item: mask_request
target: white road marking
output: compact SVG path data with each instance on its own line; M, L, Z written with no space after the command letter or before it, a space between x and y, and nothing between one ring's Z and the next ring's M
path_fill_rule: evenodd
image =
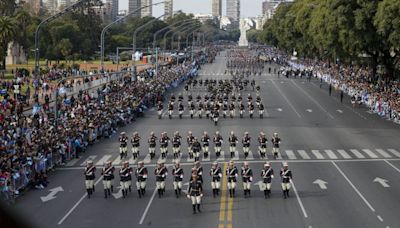
M66 219L79 205L84 199L85 198L87 197L87 193L85 193L75 204L65 215L58 223L58 225L61 225ZM94 183L95 187L102 179L102 177L101 177Z
M303 204L301 200L301 198L300 198L294 183L293 180L290 180L290 181L292 185L292 187L296 196L298 202L305 218L308 218L308 215Z
M327 189L327 186L325 186L329 183L325 181L320 179L317 179L312 183L317 185L322 189Z
M382 187L387 188L391 187L390 186L388 183L389 181L385 179L378 177L377 177L372 181L375 182L376 182L382 185Z
M379 215L377 217L382 223L384 221L382 217Z
M305 150L299 150L297 151L303 159L312 159L310 157Z
M288 158L292 160L292 159L296 159L296 157L293 151L291 150L285 150L286 154L287 154Z
M330 159L338 159L338 158L335 153L331 150L325 150L326 153Z
M204 162L205 161L210 161L210 158L211 156L209 151L207 158L204 156L204 152L203 155L202 161Z
M151 162L150 155L151 154L147 154L143 160L144 163L147 164Z
M108 161L113 156L109 155L104 155L96 164L96 166L100 166L104 165L104 163Z
M51 189L49 189L50 193L47 195L39 198L43 201L41 202L46 202L54 199L57 198L56 195L58 192L61 192L65 190L61 187L63 186L59 186Z
M153 193L150 199L148 204L147 205L139 222L140 226L142 224L147 214L151 204L154 199L155 196L157 191L157 188L155 188Z
M332 162L331 162L334 166L344 178L349 184L353 189L359 196L369 208L372 212L375 212L375 210L372 206L361 193L350 180L345 174L338 166L333 160Z
M356 157L360 159L360 158L364 158L366 157L357 150L355 149L350 149L350 150Z
M311 113L314 112L310 109L306 109L307 112Z
M388 151L392 153L396 156L400 158L400 152L396 151L398 150L392 149L388 149Z
M246 160L254 160L254 158L253 154L251 150L249 150L249 152L248 156Z
M85 166L87 162L87 161L92 160L92 161L98 156L96 155L92 155L88 157L84 160L85 161L80 164L81 166Z
M345 159L351 159L351 156L344 150L340 149L336 151Z
M73 159L69 161L66 165L67 166L73 166L81 159L71 158Z
M342 114L344 112L342 110L338 109L337 112Z
M362 149L362 151L364 151L369 157L373 158L377 158L379 157L370 150L368 149Z
M275 83L273 80L271 81L272 83L281 95L286 101L293 110L297 115L300 119L301 117L301 115L299 113L292 104L289 100L283 93L280 89ZM284 82L282 81L281 81L282 83Z
M161 155L160 155L157 161L159 162L166 163L167 158L165 158L163 159Z
M315 156L317 159L324 159L323 155L318 151L320 150L311 150L311 151Z
M221 151L220 153L220 157L216 160L220 161L224 161L225 159L225 155L224 151Z
M282 112L284 110L281 108L277 108L277 111Z
M132 156L131 157L128 162L129 162L130 165L132 165L136 163L137 159L133 159L135 158Z
M385 162L398 172L400 173L400 169L393 165L393 164L386 160L384 160Z
M376 150L379 154L385 158L391 158L392 156L385 151L386 150L380 149L376 149Z
M113 160L112 165L120 165L122 160L121 161L121 157L118 155L114 161Z
M234 153L234 158L233 156L232 160L239 160L239 152L236 150Z
M194 155L193 158L190 158L188 154L187 161L189 163L193 163L195 159L194 160Z

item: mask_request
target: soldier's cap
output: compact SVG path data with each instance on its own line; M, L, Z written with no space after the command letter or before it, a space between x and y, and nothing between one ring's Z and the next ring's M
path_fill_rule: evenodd
M211 164L214 165L218 165L218 162L215 161Z
M159 165L164 163L162 161L158 161L157 164L159 164Z
M245 132L246 135L250 133L246 132Z
M123 164L129 164L129 161L124 161Z
M264 165L264 166L269 167L270 165L269 161L268 163L267 161Z
M250 164L248 162L244 162L243 164L244 166L248 166Z
M92 160L88 160L87 162L88 164L92 164L94 162Z
M287 161L286 163L285 161L283 164L284 167L287 167L288 165Z
M120 133L121 135L126 134L126 132L122 132Z
M260 132L260 135L265 135L265 133L264 132Z
M139 161L138 164L144 164L144 162L143 161Z
M106 161L106 164L111 164L111 161Z
M234 164L233 160L231 160L230 159L229 164Z
M234 131L231 131L232 136L234 133Z
M150 134L153 135L154 134L153 130Z
M180 133L177 131L173 134L178 135Z
M192 134L192 132L190 131L188 131L188 134Z
M278 134L279 133L275 133L273 134L277 136Z

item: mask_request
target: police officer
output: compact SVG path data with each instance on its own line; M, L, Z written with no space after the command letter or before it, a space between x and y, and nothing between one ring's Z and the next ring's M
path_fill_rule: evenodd
M124 199L127 195L129 190L130 193L131 189L131 178L132 170L129 166L129 162L128 161L124 161L126 162L123 162L123 167L121 168L119 172L120 178L120 183Z
M163 194L164 194L165 190L165 181L166 177L168 174L167 168L165 167L163 162L159 161L157 164L157 167L154 172L156 177L156 186L158 193L160 199Z
M93 164L93 161L89 160L88 159L84 174L85 176L85 184L88 196L88 198L90 198L94 191L94 183L96 168Z
M194 137L191 131L189 131L188 134L187 138L188 150L189 158L192 159L193 159L193 154L192 145L194 141Z
M228 180L227 186L229 191L229 194L231 198L235 196L235 191L237 179L238 174L238 170L237 169L235 165L234 167L234 162L232 161L230 161L227 170L226 168L226 173Z
M144 162L139 160L137 169L135 171L136 181L136 185L139 196L139 198L140 198L145 195L146 184L148 173L147 169L148 168L144 167Z
M251 168L249 168L248 162L244 162L241 171L243 186L245 199L248 196L250 196L251 188L251 184L253 176L253 174Z
M174 106L172 101L170 101L168 105L168 111L169 119L173 118L172 117Z
M284 198L290 197L289 196L289 190L291 186L292 174L292 173L288 168L288 163L286 162L284 162L280 172L281 180L282 180L281 187L282 185L283 194Z
M180 101L178 105L179 118L182 119L182 117L184 110L184 106Z
M197 137L195 137L193 142L192 145L192 149L194 156L195 161L199 161L200 153L201 149L201 145L200 142L199 142Z
M149 140L148 138L149 148L150 159L153 159L155 156L155 150L156 146L157 138L154 133L155 132L151 132L150 135Z
M184 172L180 165L179 161L176 161L175 165L172 171L173 179L174 177L173 184L173 185L176 197L179 198L180 194L181 196L182 183Z
M201 199L203 195L202 191L203 191L202 187L202 183L198 180L198 176L197 175L193 173L192 176L191 180L189 184L188 193L187 197L192 200L193 214L196 214L196 205L197 207L197 211L200 212L202 211L200 209Z
M115 168L112 166L111 161L107 161L105 164L105 166L103 167L101 175L103 176L103 182L105 198L106 198L111 195L111 189L112 183L111 183L114 178L114 172Z
M201 140L202 142L202 150L204 154L204 157L207 158L208 156L209 150L209 146L210 138L207 133L208 132L204 132L204 133Z
M123 159L125 157L127 157L127 151L128 139L129 141L128 137L127 137L125 132L121 132L119 139L120 145L120 158Z
M267 139L264 132L260 132L258 139L259 145L259 150L260 156L261 158L265 158L266 157L267 147L268 140Z
M237 143L238 143L238 139L234 133L235 132L231 131L231 134L228 140L229 140L230 147L229 147L231 159L232 158L235 156Z
M262 182L261 188L264 192L264 194L265 198L270 197L271 190L271 186L272 178L274 178L274 172L272 168L271 167L269 162L264 163L264 167L261 172L261 176L263 180L263 184Z
M213 139L215 146L215 151L217 158L219 158L221 154L221 148L223 141L223 139L219 132L220 131L217 131L215 136L214 137L214 141Z
M162 117L162 112L164 107L163 106L162 102L160 101L159 100L157 109L158 113L158 118L161 119Z
M243 148L243 150L244 154L246 160L249 154L249 150L250 146L251 137L250 137L248 132L245 132L245 133L242 140Z
M278 137L278 133L274 133L272 138L271 140L273 147L273 152L274 158L275 160L278 156L280 143L281 143L281 139Z
M216 195L219 195L220 185L220 181L222 177L222 172L220 167L219 167L217 162L213 162L212 167L210 170L211 181L211 185L213 192L213 196L215 199Z
M167 157L168 149L168 144L170 140L171 139L167 136L167 132L163 132L160 139L160 147L161 155L162 159L165 159Z
M139 153L140 139L141 139L138 133L139 132L135 132L134 131L133 136L131 140L132 148L132 154L134 159L137 159L139 155Z
M180 153L181 141L182 137L180 136L178 131L177 130L174 134L173 141L172 139L173 149L173 154L175 159L180 157Z

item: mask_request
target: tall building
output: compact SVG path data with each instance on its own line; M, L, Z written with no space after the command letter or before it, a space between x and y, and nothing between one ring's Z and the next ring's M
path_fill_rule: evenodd
M262 13L265 18L270 19L272 18L278 6L282 3L288 3L293 2L290 0L265 0L262 4Z
M29 9L30 10L36 14L38 14L41 9L43 4L42 1L43 0L25 0L26 7L27 5Z
M152 6L144 8L141 11L141 17L145 17L147 16L152 17ZM148 6L152 4L152 0L141 0L141 7Z
M232 19L232 21L238 24L238 23L240 19L240 0L227 0L226 5L226 9L227 11L226 16Z
M221 17L222 15L222 0L212 0L212 15L215 17Z
M141 0L129 0L128 11L130 13L140 8L141 6ZM131 16L137 17L140 17L141 15L140 9L139 11L138 11Z
M59 10L66 8L66 7L71 5L74 1L70 0L58 0L58 4L57 5Z
M110 21L114 21L116 20L118 16L119 4L119 0L106 0L106 3L110 9L109 12L110 13L109 18L112 20Z
M168 18L173 16L173 0L165 0L164 7L164 11L165 15L164 16L164 20L168 19Z
M57 11L58 7L58 1L56 0L47 0L43 2L44 7L50 14L54 14Z

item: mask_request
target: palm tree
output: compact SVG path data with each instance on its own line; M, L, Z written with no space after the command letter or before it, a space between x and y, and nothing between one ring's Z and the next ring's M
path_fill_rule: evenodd
M8 43L14 39L15 31L15 24L13 19L7 16L1 16L0 19L0 58L3 62L2 66L5 71L5 60L7 49Z

